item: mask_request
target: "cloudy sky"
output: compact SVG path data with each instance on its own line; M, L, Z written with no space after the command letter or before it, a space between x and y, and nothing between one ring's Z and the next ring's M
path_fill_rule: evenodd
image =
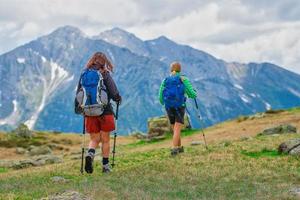
M164 35L179 43L183 43L208 52L217 57L229 61L248 62L252 61L259 62L265 61L272 62L300 74L300 0L294 0L178 0L51 0L0 0L0 54L8 51L39 36L49 33L59 26L68 25L76 26L89 35L95 35L102 31L115 27L120 27L143 39L152 39Z

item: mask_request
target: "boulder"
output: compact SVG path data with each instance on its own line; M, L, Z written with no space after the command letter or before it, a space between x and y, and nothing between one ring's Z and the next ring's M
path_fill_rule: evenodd
M129 135L138 139L146 139L147 137L147 135L140 132L134 132Z
M295 127L291 125L287 124L288 125L280 125L272 128L266 129L261 133L258 135L271 135L278 134L293 133L297 133L297 131L296 127Z
M158 117L150 118L148 121L148 136L150 137L154 137L164 135L166 132L170 132L171 130L169 122L166 116L160 116L162 117Z
M148 137L154 137L161 136L168 132L171 132L172 130L168 119L167 116L159 116L161 117L156 117L148 119ZM186 114L185 117L184 122L185 122L183 130L184 129L190 129L191 127L188 118Z
M27 138L31 138L33 133L25 124L21 123L16 129L11 132L13 133L20 137Z
M14 162L11 167L15 169L20 169L29 167L34 166L42 166L47 164L60 163L62 162L62 158L58 157L59 156L49 155L43 155L41 156L37 156L30 159L21 160L17 161Z
M11 168L15 163L15 161L13 160L0 160L0 167L3 168Z
M47 146L32 146L29 148L29 152L28 152L30 156L43 155L48 154L52 154L52 150Z
M279 153L287 153L293 155L300 155L300 138L296 138L298 139L292 139L285 142L279 145L278 150Z
M27 150L21 147L17 147L16 149L16 153L19 154L24 154L28 152Z

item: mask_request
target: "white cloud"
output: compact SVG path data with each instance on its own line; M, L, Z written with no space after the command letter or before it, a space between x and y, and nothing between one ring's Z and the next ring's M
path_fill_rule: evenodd
M121 0L45 0L41 1L35 0L13 0L0 0L0 54L41 35L46 34L60 26L67 25L77 26L88 34L97 34L103 30L117 26L132 32L143 39L150 39L164 35L180 43L188 44L205 51L225 60L232 61L248 62L252 61L259 62L268 61L285 67L290 70L300 73L299 35L300 31L300 2L296 0L275 0L271 2L267 0L217 0L213 1L207 0L129 0L125 1Z

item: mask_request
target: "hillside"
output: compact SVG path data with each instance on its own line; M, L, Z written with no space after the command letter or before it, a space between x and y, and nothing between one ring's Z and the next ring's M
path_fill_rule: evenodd
M209 146L209 151L202 146L191 146L191 141L203 140L200 131L186 131L182 140L186 152L174 158L169 156L170 139L150 143L142 142L131 136L118 136L117 157L117 162L113 172L109 175L101 175L98 161L94 175L79 175L80 161L71 159L80 152L80 136L71 134L37 133L34 138L37 144L48 144L53 142L64 148L54 151L54 155L64 155L63 163L47 165L39 167L31 167L17 170L8 168L0 168L0 199L38 199L44 197L50 197L56 194L80 192L82 196L92 199L298 199L292 191L299 191L300 185L300 166L299 157L276 153L278 145L288 139L299 138L300 122L300 109L296 108L285 111L264 113L246 117L245 116L213 126L205 130L206 135ZM256 136L265 129L287 123L296 126L299 134L287 134L271 136ZM15 148L1 148L0 160L21 159L20 155L15 154ZM1 134L1 145L6 141L8 136ZM57 176L65 178L60 182L52 179Z
M284 109L300 105L300 75L286 70L272 63L233 63L222 60L202 51L186 45L179 44L163 36L151 40L143 41L132 34L118 28L106 31L94 37L89 37L76 27L67 26L59 28L48 34L36 39L0 56L0 130L11 130L21 123L26 123L31 129L68 132L81 132L81 117L74 114L73 102L75 90L82 69L92 54L97 51L101 51L110 57L115 66L115 71L112 75L118 86L123 99L120 109L120 133L125 135L133 131L146 131L147 118L162 115L164 111L158 100L157 95L160 83L169 73L169 63L175 60L180 61L183 66L183 74L187 75L199 94L199 102L205 125L212 125L226 120L235 118L240 115L247 115L262 112L268 109ZM196 119L194 105L189 102L189 107L194 119ZM194 127L199 127L198 121L193 120Z

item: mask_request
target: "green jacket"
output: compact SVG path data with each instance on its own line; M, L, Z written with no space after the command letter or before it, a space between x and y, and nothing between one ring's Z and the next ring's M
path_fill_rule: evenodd
M197 97L197 93L195 89L193 87L191 83L187 77L183 76L179 73L176 73L175 77L176 76L180 76L185 87L185 95L189 98L193 98L193 99ZM164 79L160 86L159 93L159 100L162 105L164 104L163 99L163 91L165 87L165 79ZM184 104L183 106L185 106Z

